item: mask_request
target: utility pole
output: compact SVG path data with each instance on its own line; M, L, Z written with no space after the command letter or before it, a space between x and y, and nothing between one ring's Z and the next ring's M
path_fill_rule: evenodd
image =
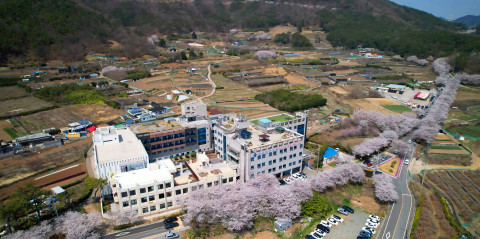
M318 156L317 164L316 168L318 173L319 168L320 154L320 146L319 144L317 152Z
M424 169L422 180L421 186L423 187L423 185L425 177L426 171L428 167L428 156L426 153L424 154L426 162ZM429 143L427 140L427 146L425 152L428 152Z

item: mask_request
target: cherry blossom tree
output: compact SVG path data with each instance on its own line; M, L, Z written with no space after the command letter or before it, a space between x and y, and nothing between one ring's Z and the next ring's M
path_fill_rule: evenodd
M445 58L439 58L434 61L432 65L434 72L438 75L442 75L447 74L453 69L448 63L448 58L444 57Z
M428 61L426 59L422 59L416 58L418 57L414 55L412 56L407 57L407 59L405 59L409 62L412 62L417 64L421 66L425 66L428 65Z
M259 59L257 60L264 61L268 59L271 59L276 58L276 53L272 51L260 50L262 51L257 51L255 54L255 56Z
M37 239L50 238L54 233L53 227L50 223L49 221L43 221L38 225L33 227L28 230L24 230L15 232L16 233L11 234L6 237L8 239L23 239L27 238L32 239Z
M392 130L387 130L381 133L381 137L382 137L390 141L395 140L399 139L398 138L398 136L396 132Z
M339 155L336 161L337 165L342 164L353 163L355 159L355 157L354 156L343 153L339 153Z
M411 149L410 145L400 140L394 140L392 143L392 149L394 149L397 153L399 155L403 157L404 156L406 156Z
M471 75L464 73L463 73L458 74L458 75L462 84L467 85L472 85L476 86L480 85L480 75Z
M375 174L373 177L375 188L375 195L380 201L385 202L390 202L395 201L399 198L398 194L395 190L395 186L393 185L392 178L386 174L384 173L382 174Z
M375 137L377 138L372 138L364 140L365 141L360 144L355 146L352 150L355 155L364 156L375 153L377 151L385 147L389 144L387 140L385 138L379 137Z
M69 211L60 217L60 225L59 229L66 237L66 239L74 239L95 238L99 238L98 234L94 231L102 224L102 218L99 212L95 212L87 214L83 214L78 212Z
M147 38L147 42L152 45L157 45L160 40L157 35L151 35L151 36Z
M111 212L110 213L112 224L115 226L126 224L130 224L138 217L138 213L136 211L129 209L131 210L126 210Z
M360 165L351 162L347 163L338 164L336 168L324 171L314 176L310 180L311 185L313 190L320 193L324 191L329 188L336 186L342 186L350 182L359 183L363 182L365 174L364 174L363 170Z

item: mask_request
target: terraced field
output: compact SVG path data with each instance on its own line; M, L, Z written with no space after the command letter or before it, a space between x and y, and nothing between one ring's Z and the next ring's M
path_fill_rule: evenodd
M480 213L480 173L477 171L444 170L443 170L442 171L428 172L427 177L441 189L452 201L459 215L464 223L469 222Z

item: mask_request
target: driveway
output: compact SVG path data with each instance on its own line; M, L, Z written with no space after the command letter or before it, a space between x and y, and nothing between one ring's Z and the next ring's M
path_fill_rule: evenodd
M367 213L357 208L354 208L355 212L354 214L350 214L347 216L338 213L334 214L343 218L344 222L336 226L335 225L330 229L331 231L326 235L325 239L336 239L341 238L350 239L354 239L360 234L361 228L365 226L366 221L368 217Z

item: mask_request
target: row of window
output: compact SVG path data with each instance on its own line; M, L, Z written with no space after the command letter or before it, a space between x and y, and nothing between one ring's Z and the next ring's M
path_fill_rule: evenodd
M296 149L299 148L303 148L303 144L301 144L297 147L296 145L291 147L290 146L290 151L298 150ZM257 157L258 160L265 158L266 158L266 154L258 154ZM284 149L281 149L279 150L280 154L289 152L287 148ZM275 156L277 155L277 151L273 151L268 153L269 156ZM254 161L255 159L255 157L251 157L251 161ZM291 159L291 154L290 157ZM295 157L297 156L292 156Z
M142 213L146 213L156 211L157 207L156 205L151 205L150 207L146 207L142 208ZM159 208L160 210L166 208L166 207L168 208L173 206L173 204L172 202L168 202L165 204L166 203L161 203L159 204ZM123 201L122 205L124 206L122 207L127 207L130 205L134 206L135 205L137 204L136 200L131 200L130 202L128 201Z
M259 169L266 166L266 164L264 163L260 163L258 164L257 165L257 169ZM295 166L297 163L297 161L293 161L288 163L288 166ZM279 170L286 167L286 164L285 164L278 166ZM254 170L256 166L252 165L250 167L251 170ZM301 164L302 160L298 160L298 164ZM273 165L271 163L272 161L270 161L269 160L269 165ZM273 172L275 172L275 168L276 167L272 168ZM276 163L276 160L273 160L273 162L273 164ZM269 174L271 171L271 169L269 169Z
M126 192L121 192L122 199L124 197L128 197L128 195L132 196L136 195L137 190L133 189L135 190L124 191ZM148 192L153 192L154 190L154 186L150 186L146 188L142 188L138 189L139 193L142 194ZM164 189L164 184L161 184L157 185L157 190L161 190ZM165 188L169 188L171 187L171 183L170 182L166 182L168 183L165 183Z

